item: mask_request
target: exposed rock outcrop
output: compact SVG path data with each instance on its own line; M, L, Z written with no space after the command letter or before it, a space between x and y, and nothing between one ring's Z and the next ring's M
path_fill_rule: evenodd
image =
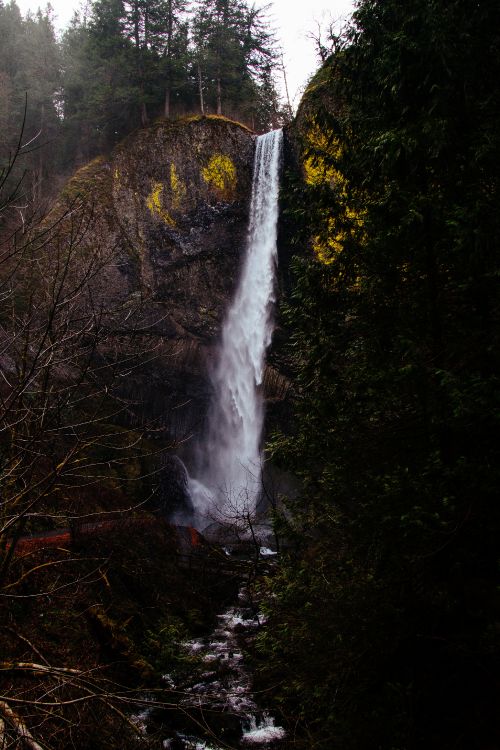
M101 157L77 172L64 189L58 205L59 211L82 201L90 221L82 244L89 248L98 248L106 264L95 283L97 297L132 309L140 306L142 327L154 352L149 365L124 384L124 392L142 403L135 418L140 420L142 410L164 416L165 437L183 442L197 430L205 412L209 390L207 372L224 313L236 282L245 241L250 197L255 135L245 127L221 117L191 117L176 121L160 121L127 137L107 159Z

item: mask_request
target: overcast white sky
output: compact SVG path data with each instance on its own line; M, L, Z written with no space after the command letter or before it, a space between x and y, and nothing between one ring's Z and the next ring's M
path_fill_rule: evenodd
M287 72L289 91L292 104L297 104L302 90L308 79L318 66L312 42L307 39L307 33L316 28L316 21L323 21L330 17L334 19L347 18L353 10L354 0L272 0L272 17L283 48L285 65ZM56 26L61 28L67 25L74 11L81 6L80 0L50 0L56 15ZM34 11L40 6L44 8L46 4L45 0L41 2L34 0L16 0L23 13L30 9ZM267 5L267 0L256 0L257 6Z
M272 11L269 17L274 19L274 24L282 45L290 95L293 107L297 106L300 95L311 74L315 72L319 65L314 49L314 43L307 38L307 34L316 29L316 22L327 23L330 18L336 21L340 19L348 19L354 8L354 0L271 0ZM267 5L267 0L256 0L256 6Z

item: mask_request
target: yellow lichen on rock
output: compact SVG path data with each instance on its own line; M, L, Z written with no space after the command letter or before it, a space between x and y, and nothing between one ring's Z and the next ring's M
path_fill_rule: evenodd
M346 241L362 229L364 218L363 212L354 210L350 203L347 179L336 166L342 158L342 146L340 140L331 132L322 128L311 118L305 134L306 154L302 162L306 184L313 188L325 185L331 189L334 199L330 210L325 210L320 222L319 231L311 239L312 248L319 260L326 265L334 262L344 248Z
M172 198L172 206L174 209L178 209L182 206L187 194L187 190L185 184L179 177L174 163L172 163L170 169L170 182Z
M222 154L216 154L211 157L207 166L202 169L202 175L205 182L218 191L224 198L229 199L233 197L236 186L236 169L232 161L229 157Z
M201 115L200 113L195 115L187 115L181 118L176 122L185 124L190 123L196 123L206 121L218 122L222 124L227 123L231 125L236 125L249 133L253 133L253 130L243 123L223 115L209 114Z
M116 166L113 171L113 189L116 190L120 190L122 187L122 175L120 169Z
M162 219L165 223L171 226L175 226L175 222L167 211L163 208L162 201L162 194L164 190L164 185L160 182L152 181L152 189L147 198L146 203L152 215L155 215Z
M327 183L332 187L339 187L345 191L346 187L346 181L344 177L332 164L332 160L338 160L342 155L341 146L339 140L321 129L314 122L309 128L307 132L307 142L309 155L304 160L303 164L306 182L308 185L316 185Z
M340 228L340 212L338 217L330 216L326 216L323 230L321 233L313 237L311 242L313 250L320 261L327 265L332 263L342 251L346 241L351 237L356 228L361 228L363 224L362 216L346 206L342 215L342 221L349 224Z

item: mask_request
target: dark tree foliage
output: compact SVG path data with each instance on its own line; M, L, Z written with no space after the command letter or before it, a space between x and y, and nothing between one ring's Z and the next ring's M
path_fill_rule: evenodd
M64 66L64 129L68 160L75 157L80 163L105 150L139 124L139 93L135 72L135 62L132 47L125 36L123 20L123 3L112 0L95 7L91 19L81 19L77 13L63 36L62 43Z
M60 165L58 157L57 142L61 127L59 113L61 84L59 50L56 41L49 7L44 13L29 14L23 19L16 3L12 1L7 3L0 2L0 128L0 169L5 165L16 148L21 128L23 132L23 145L30 144L29 149L24 149L23 167L28 171L30 177L23 181L24 196L20 196L20 204L32 199L40 200L43 185L46 191L47 178L52 176ZM11 175L13 182L20 180L21 173L18 166Z
M264 11L251 8L244 1L205 2L192 12L184 0L94 0L88 19L76 14L63 39L64 65L63 87L64 119L68 157L87 158L113 146L135 127L147 125L151 119L159 116L174 117L190 113L216 113L244 119L258 128L268 129L279 112L273 77L275 58L275 40L266 27Z
M31 158L27 160L29 179L23 180L28 200L48 195L49 177L62 175L111 148L130 132L160 116L177 117L189 114L220 114L241 120L258 130L264 131L277 125L283 117L274 79L277 58L276 43L266 15L267 8L255 8L243 0L212 0L193 6L185 0L94 0L77 13L60 37L56 38L51 9L23 16L14 0L0 2L0 166L6 163L15 148L22 123L25 143L31 142Z
M274 82L275 40L267 28L264 10L251 8L242 0L226 0L219 2L206 2L193 9L183 0L94 0L88 19L76 14L63 39L64 68L63 83L65 141L68 157L81 161L112 147L130 131L158 116L175 117L190 113L216 113L243 119L257 128L268 129L280 114Z
M497 614L499 443L499 329L500 7L496 2L425 0L361 0L347 42L312 81L299 116L306 180L286 178L287 221L300 247L310 239L319 256L295 259L295 286L287 314L293 334L292 357L298 384L294 435L275 439L275 456L301 476L304 491L287 523L302 539L276 584L270 626L261 638L263 679L276 681L275 702L291 723L298 717L302 747L355 749L488 748L498 747L496 716L498 657Z
M208 105L218 114L222 114L227 105L234 110L238 109L258 127L269 127L273 116L277 117L276 95L272 73L277 57L275 39L266 17L267 8L258 9L241 0L205 0L199 2L193 20L193 34L196 60L200 82L200 94L204 93L204 106ZM275 109L269 113L266 119L263 107L275 104Z
M191 65L191 56L188 45L188 36L189 24L186 19L187 5L186 0L166 0L163 13L164 39L163 50L161 54L160 65L161 76L165 80L162 89L164 93L164 117L170 117L171 109L180 98L191 100L192 82L189 75L189 69Z

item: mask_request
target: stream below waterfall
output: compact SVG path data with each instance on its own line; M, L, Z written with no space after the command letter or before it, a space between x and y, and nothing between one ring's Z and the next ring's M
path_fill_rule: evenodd
M178 707L175 711L175 718L170 711L163 722L158 716L151 722L154 711L148 708L131 719L142 730L145 737L152 731L161 738L159 747L165 750L229 750L233 749L276 750L282 746L286 731L276 724L272 716L259 706L253 693L251 676L245 665L242 648L245 640L252 637L265 622L264 618L256 609L248 594L247 588L243 586L239 591L237 603L218 616L215 629L207 636L190 640L180 644L180 648L192 655L199 666L193 669L191 675L178 683L169 675L164 675L164 680L172 694L177 696Z
M192 504L192 516L188 521L206 534L215 526L218 534L241 526L242 521L256 523L255 515L262 490L262 431L264 419L264 398L263 387L266 353L271 341L274 326L273 311L276 299L277 233L280 168L283 133L277 130L257 137L246 250L236 291L225 316L215 365L209 374L213 392L207 416L207 427L197 446L194 477L186 471L186 488ZM243 645L263 625L262 618L256 611L244 586L240 591L237 603L218 616L218 624L209 636L180 644L180 648L192 655L194 665L189 678L179 681L166 674L165 681L175 697L174 714L158 727L170 726L170 734L161 738L164 750L220 750L234 748L278 748L286 734L257 703L252 688L252 679L244 663ZM261 557L274 555L272 550L261 547ZM221 539L207 538L209 542L222 543Z

